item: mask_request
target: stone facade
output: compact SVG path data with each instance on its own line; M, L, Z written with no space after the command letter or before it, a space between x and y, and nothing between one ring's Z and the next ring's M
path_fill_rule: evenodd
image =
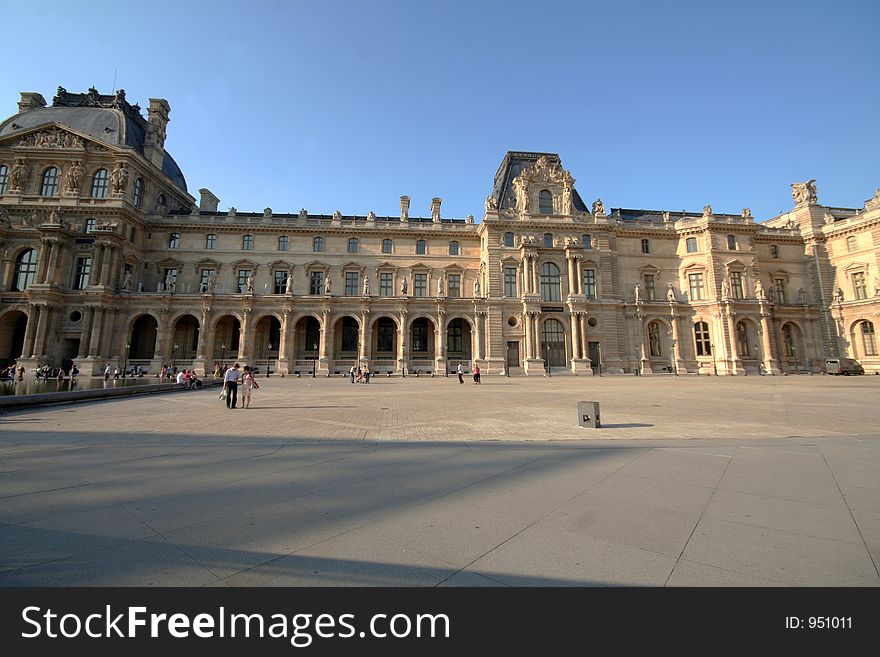
M795 209L759 225L747 209L738 215L716 214L710 205L695 213L610 209L598 199L587 207L556 154L507 152L498 170L480 222L442 217L440 198L431 199L427 218L410 215L410 198L402 195L399 216L294 213L219 211L219 199L206 188L196 200L164 146L171 107L164 99L151 99L146 120L124 95L72 94L60 88L50 108L40 94L23 92L18 113L0 124L0 362L67 367L72 359L86 373L136 364L155 372L164 362L205 372L234 360L285 373L340 374L356 363L383 374L437 373L478 363L485 373L526 374L656 372L729 374L819 371L825 358L848 355L859 359L868 371L880 371L875 331L880 304L880 194L857 210L819 206L814 180L792 186Z

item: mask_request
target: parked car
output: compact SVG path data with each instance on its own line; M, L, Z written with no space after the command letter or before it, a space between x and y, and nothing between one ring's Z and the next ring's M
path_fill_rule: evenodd
M848 358L842 358L838 359L826 359L825 364L825 373L835 375L860 375L864 374L864 369L858 361Z

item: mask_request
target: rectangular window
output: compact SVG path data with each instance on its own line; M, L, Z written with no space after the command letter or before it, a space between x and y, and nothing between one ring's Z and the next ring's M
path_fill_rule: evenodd
M591 235L585 233L582 237L582 245L584 249L592 249L592 240Z
M698 250L698 245L697 238L693 237L686 238L686 249L687 253L696 253Z
M345 277L344 296L357 296L359 292L358 288L359 276L359 272L345 272Z
M461 295L461 274L452 274L449 276L448 293L448 297L453 298L459 298Z
M646 300L649 301L655 301L655 279L654 275L650 274L644 275L645 292Z
M238 271L237 282L237 292L242 293L246 292L248 278L251 276L252 272L250 269L241 269Z
M252 235L244 235L242 241L242 250L253 250L253 245L254 239Z
M712 354L708 325L706 322L696 322L694 325L695 340L696 352L697 356L711 356Z
M413 294L417 297L425 297L427 293L427 273L416 273L414 276L414 290Z
M778 259L779 255L778 245L770 245L770 252L771 258L776 259Z
M589 299L594 299L597 297L596 274L595 269L586 269L583 271L584 281L584 295Z
M211 277L215 275L215 269L202 269L200 273L200 286L199 288L200 292L206 292L208 288L208 282Z
M513 267L506 267L504 270L504 296L514 298L512 297L517 297L517 269Z
M867 291L864 272L856 272L852 274L852 278L854 293L856 300L862 300L867 298Z
M785 278L775 278L774 281L774 286L776 293L777 303L782 304L786 304L787 302L785 282Z
M744 299L744 294L743 281L741 272L731 272L730 277L731 293L734 299Z
M90 283L90 274L92 262L92 257L81 257L77 259L76 274L74 284L74 289L81 290L86 288Z
M380 272L379 277L379 295L387 297L393 295L393 273L389 272Z
M736 250L737 244L735 235L728 235L727 238L727 249L730 250Z
M279 270L274 272L274 294L284 294L286 291L287 280L288 276L288 272L283 270Z
M215 250L217 242L217 234L208 234L206 238L206 250Z
M285 251L285 252L289 250L289 236L278 236L278 251Z
M643 254L649 254L650 252L650 244L648 239L642 239L641 242L641 250Z
M692 273L688 275L690 292L690 301L700 301L704 299L704 282L702 273Z
M323 294L324 280L324 271L314 271L310 273L310 280L309 295L318 295Z
M852 252L856 250L857 246L857 241L855 236L850 236L846 238L846 243L848 252Z

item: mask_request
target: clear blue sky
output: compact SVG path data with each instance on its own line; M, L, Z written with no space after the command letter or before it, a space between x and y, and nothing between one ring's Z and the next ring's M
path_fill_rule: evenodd
M3 2L4 63L0 70L0 99L5 117L15 113L19 90L39 91L50 101L58 84L77 92L92 86L111 94L114 74L130 100L146 107L149 97L167 98L172 108L166 147L181 165L193 196L205 185L220 197L223 209L292 211L397 214L400 194L412 196L411 214L428 215L431 196L443 197L443 216L481 215L497 167L507 149L558 152L587 204L600 195L606 206L698 211L709 202L717 212L737 212L749 205L759 221L791 206L790 183L816 177L820 203L859 207L880 184L880 38L880 3L875 0L691 2L339 1L153 2Z

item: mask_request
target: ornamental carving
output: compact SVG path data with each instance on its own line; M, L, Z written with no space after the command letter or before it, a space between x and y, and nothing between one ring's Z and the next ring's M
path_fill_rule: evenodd
M605 216L605 208L603 202L597 198L592 205L592 213L596 215Z
M792 196L795 202L796 207L804 205L812 205L817 203L817 192L815 184L815 178L803 183L795 183L791 185L792 191Z
M85 149L85 143L82 137L58 128L51 128L23 136L17 146L45 148Z
M114 170L110 174L109 180L112 192L116 194L120 194L124 193L127 187L129 178L129 173L123 162L119 162Z
M864 207L865 211L880 208L880 189L877 189L874 196L872 198L865 202Z
M29 170L23 158L17 158L10 172L9 177L10 191L15 190L20 190L25 187L29 176Z
M65 191L72 192L79 192L85 171L81 165L81 161L77 160L69 167L65 175Z

